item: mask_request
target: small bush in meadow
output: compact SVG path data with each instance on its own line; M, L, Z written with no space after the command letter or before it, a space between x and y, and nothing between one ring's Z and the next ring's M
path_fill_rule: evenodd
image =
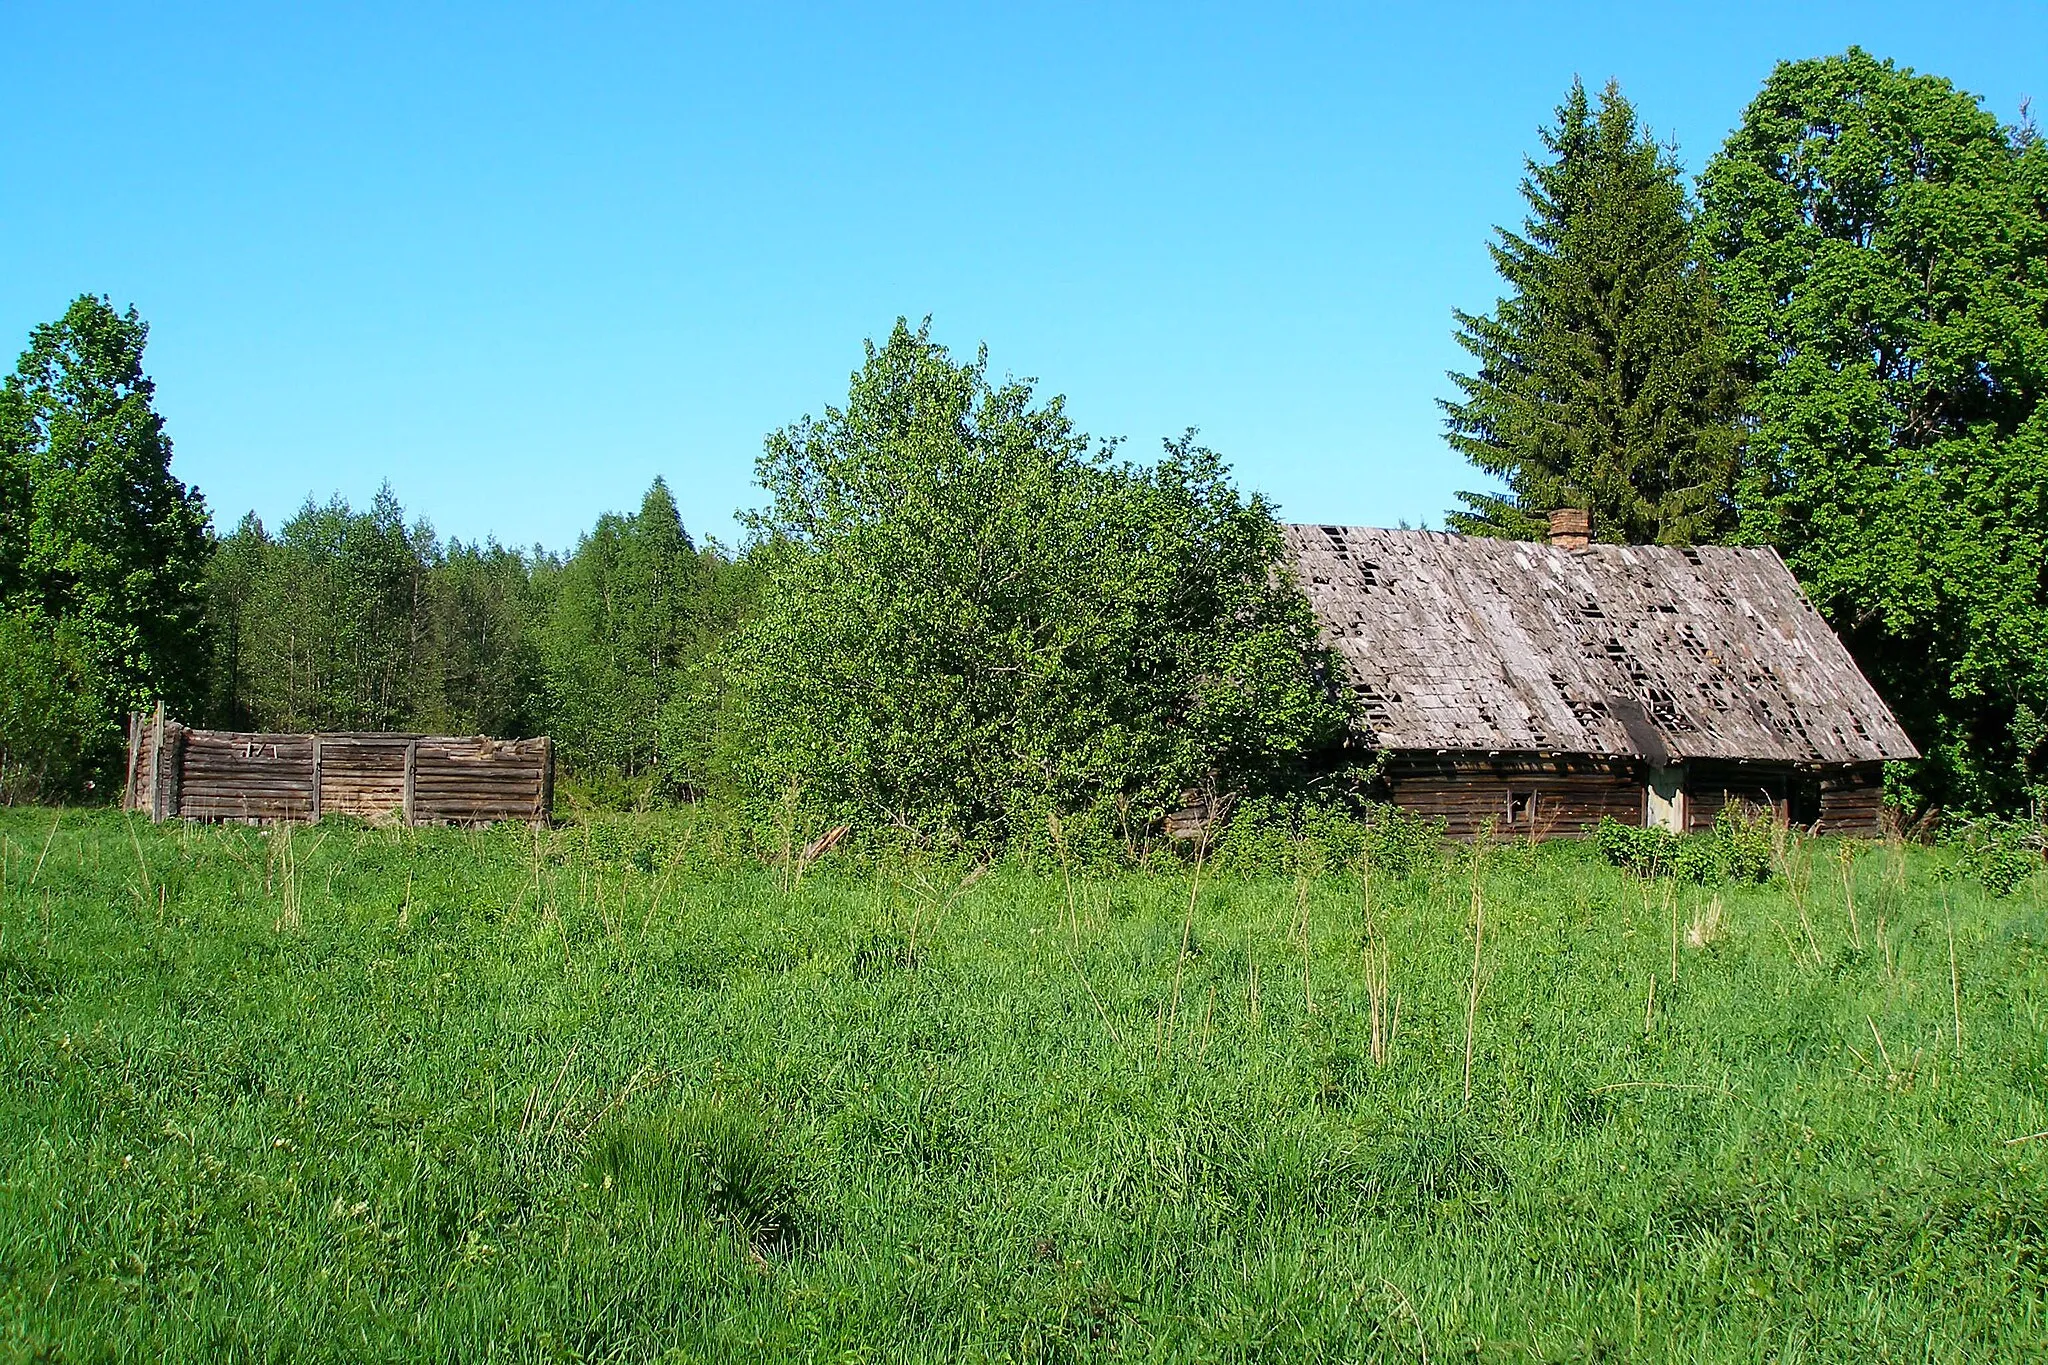
M1670 862L1678 842L1677 837L1661 827L1625 825L1611 817L1603 817L1595 831L1595 845L1603 857L1612 865L1642 877L1666 875L1671 871Z
M1996 896L2007 896L2024 883L2043 865L2043 828L2027 821L1987 819L1971 822L1953 833L1948 840L1959 853L1958 868Z
M1772 812L1738 803L1728 803L1717 813L1713 832L1722 847L1725 874L1733 881L1760 883L1768 881L1774 872L1778 832Z
M1391 805L1375 807L1365 832L1365 853L1374 868L1403 878L1421 875L1441 865L1447 825L1443 819L1425 817Z

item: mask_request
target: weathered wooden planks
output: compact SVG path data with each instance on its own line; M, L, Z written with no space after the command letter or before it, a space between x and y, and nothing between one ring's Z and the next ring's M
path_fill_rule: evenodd
M1644 810L1643 777L1638 764L1625 760L1446 754L1394 756L1386 769L1387 796L1393 804L1423 817L1443 819L1451 837L1468 838L1489 834L1550 836L1586 833L1607 816L1626 824L1642 824Z
M284 734L190 730L162 716L132 719L124 808L149 811L153 818L307 821L335 815L407 823L488 823L502 820L545 821L551 816L553 752L548 738L524 740L360 733Z
M1317 615L1325 640L1341 658L1374 746L1392 751L1574 753L1651 759L1722 758L1802 764L1861 763L1918 756L1913 745L1775 553L1765 548L1595 545L1576 550L1545 544L1371 528L1297 525L1283 528L1294 572Z

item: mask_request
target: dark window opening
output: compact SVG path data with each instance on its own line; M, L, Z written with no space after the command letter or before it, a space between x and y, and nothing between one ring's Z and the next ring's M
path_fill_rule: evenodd
M1788 817L1791 824L1798 826L1811 826L1821 819L1821 795L1820 782L1818 776L1802 776L1794 779L1789 785L1788 798Z
M1508 816L1511 827L1527 823L1533 827L1535 804L1535 794L1530 792L1510 792L1508 800Z

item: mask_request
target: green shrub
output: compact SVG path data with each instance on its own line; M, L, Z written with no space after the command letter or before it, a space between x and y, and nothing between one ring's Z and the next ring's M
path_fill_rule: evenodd
M1959 853L1958 867L1996 896L2006 896L2026 882L2042 866L2044 835L2042 827L2029 821L1986 818L1968 823L1952 834L1948 841Z
M1442 861L1446 821L1420 816L1393 805L1373 805L1359 811L1344 804L1298 797L1249 797L1235 807L1211 857L1216 868L1243 875L1320 875L1331 870L1367 865L1377 874L1405 878L1426 874Z
M1625 825L1609 817L1603 818L1593 835L1596 847L1608 863L1642 877L1670 876L1700 884L1724 879L1752 882L1766 882L1773 873L1777 830L1769 812L1753 813L1733 804L1722 807L1711 833L1679 834L1660 827Z
M1677 838L1670 859L1670 871L1676 879L1702 884L1719 880L1726 875L1728 865L1727 850L1722 841L1711 835L1692 835Z
M1391 804L1373 807L1365 834L1365 853L1374 869L1402 877L1413 877L1435 870L1442 862L1447 823L1443 818L1424 817Z
M1603 857L1612 865L1642 877L1665 875L1670 871L1670 862L1679 841L1671 832L1660 827L1626 825L1609 817L1603 817L1595 831L1595 845Z
M1779 831L1773 813L1732 801L1723 806L1716 816L1713 834L1722 844L1725 871L1729 879L1741 882L1764 883L1773 875Z
M1284 546L1270 506L1236 489L1217 455L1183 438L1147 466L1125 461L1074 428L1059 399L1041 402L1023 382L990 383L984 357L959 364L923 330L900 323L855 376L845 405L772 434L756 469L769 505L747 518L762 576L758 608L722 654L723 781L771 815L792 790L825 822L912 828L939 844L975 845L1026 832L1035 842L1046 812L1115 811L1149 831L1189 787L1212 781L1228 791L1288 790L1304 765L1341 738L1344 716L1322 680L1326 662L1306 600L1280 570Z
M12 613L0 613L0 804L73 798L93 789L95 780L111 767L119 746L118 726L88 683L89 666L71 628Z

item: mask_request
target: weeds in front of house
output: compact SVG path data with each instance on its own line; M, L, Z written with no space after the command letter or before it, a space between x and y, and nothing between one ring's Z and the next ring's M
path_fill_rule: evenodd
M1734 831L1703 881L1611 867L1598 842L1454 849L1420 821L1307 830L1138 873L1066 857L1067 832L1049 825L1046 869L932 856L892 864L845 845L795 864L823 831L792 830L786 863L683 816L626 815L548 832L157 827L109 812L0 813L0 1357L483 1357L519 1341L536 1357L733 1359L1530 1358L2025 1358L2048 1324L2048 1072L2038 1032L2048 989L2048 879L2031 871L1999 896L1950 849L1766 840L1768 881L1736 872Z

